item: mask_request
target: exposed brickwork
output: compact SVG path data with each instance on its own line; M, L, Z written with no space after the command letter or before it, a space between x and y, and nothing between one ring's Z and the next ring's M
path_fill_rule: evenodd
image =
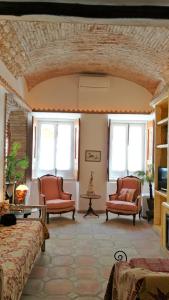
M21 111L12 111L10 114L8 123L10 124L10 145L14 142L18 142L21 144L21 148L19 152L18 153L18 158L21 158L26 155L27 151L27 118L26 113L25 113Z
M82 20L74 22L69 18L65 21L60 21L56 18L51 22L49 17L49 21L13 20L0 20L0 35L1 39L0 56L10 71L16 76L25 76L29 89L44 80L57 76L78 73L105 73L113 76L120 77L133 81L143 86L153 94L158 93L168 83L169 79L168 75L169 71L169 45L168 41L169 33L169 26L159 25L130 25L129 21L124 25L105 23L100 21L96 23Z

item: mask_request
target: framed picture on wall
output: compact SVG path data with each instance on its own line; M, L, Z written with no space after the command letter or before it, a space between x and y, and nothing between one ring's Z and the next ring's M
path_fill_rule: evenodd
M86 150L85 153L85 161L94 162L100 162L101 160L101 151L91 150Z

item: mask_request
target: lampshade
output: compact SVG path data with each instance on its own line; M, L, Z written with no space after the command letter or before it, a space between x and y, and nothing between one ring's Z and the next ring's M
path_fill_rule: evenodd
M20 185L16 188L16 197L19 203L20 203L24 202L28 189L29 188L25 185L22 184Z
M17 186L16 190L21 191L28 191L28 187L26 185L22 184L18 185L20 186Z

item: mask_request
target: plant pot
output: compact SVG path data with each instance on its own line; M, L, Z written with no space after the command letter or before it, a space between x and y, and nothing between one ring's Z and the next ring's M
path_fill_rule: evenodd
M9 202L10 203L14 204L15 202L15 194L16 182L6 182L6 186L5 197L6 201L8 198Z
M152 211L154 210L154 199L152 198L147 198L147 202L148 208L151 212Z

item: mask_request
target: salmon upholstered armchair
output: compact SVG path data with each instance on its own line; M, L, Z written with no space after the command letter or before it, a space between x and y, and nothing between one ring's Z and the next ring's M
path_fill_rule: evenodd
M135 219L137 214L139 214L139 219L141 215L141 180L138 178L134 176L125 176L127 177L117 179L117 190L115 194L109 195L109 199L106 203L106 222L108 219L108 212L114 213L120 215L133 215L133 225L135 225Z
M72 194L64 192L63 189L63 178L48 174L38 178L39 182L39 184L40 200L41 204L47 205L47 223L49 223L49 214L60 214L72 211L73 212L72 217L73 221L75 218L74 219L75 209L75 201L71 199Z

